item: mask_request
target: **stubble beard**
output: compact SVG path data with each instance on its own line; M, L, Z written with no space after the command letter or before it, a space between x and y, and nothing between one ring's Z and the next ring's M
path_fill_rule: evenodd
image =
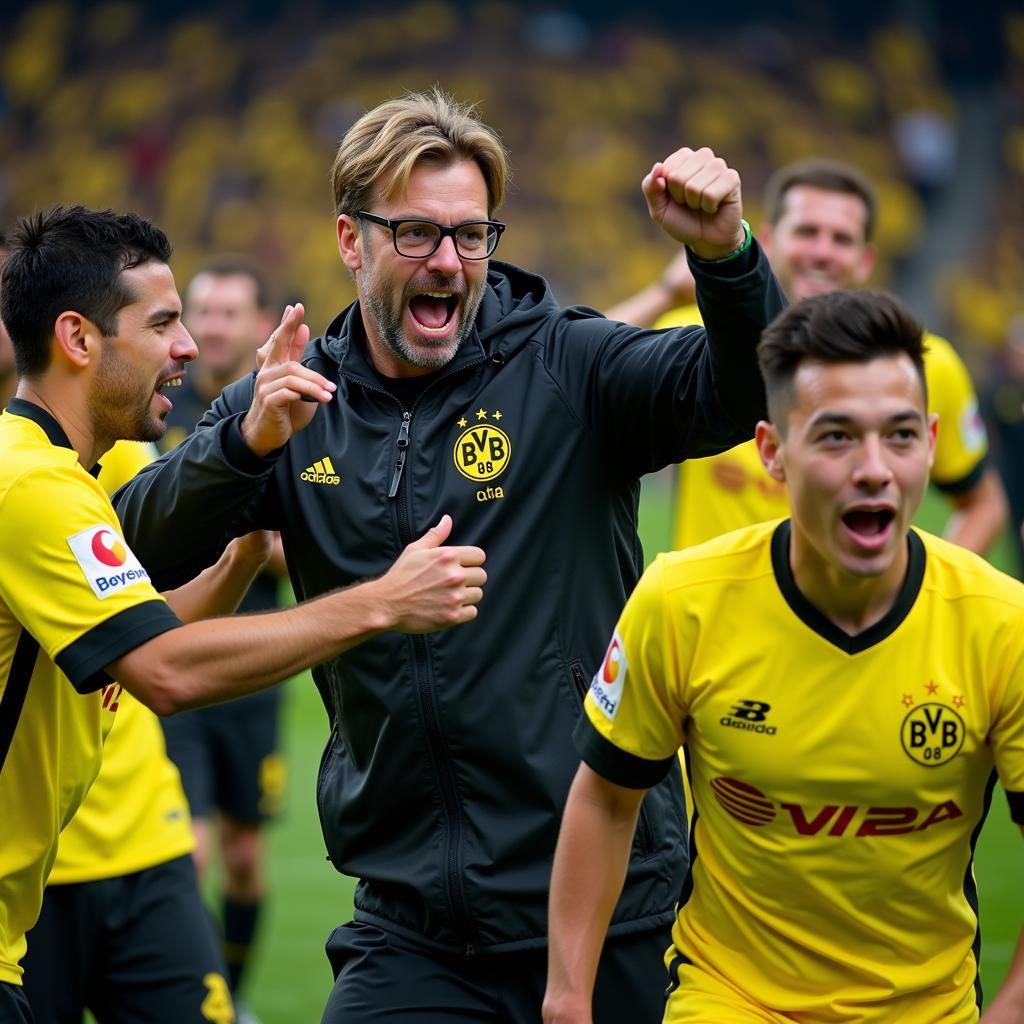
M408 285L394 302L390 301L392 292L388 278L378 280L375 270L375 261L364 256L366 277L361 300L373 323L380 341L392 356L416 368L429 371L439 370L450 363L473 328L486 285L485 278L472 291L465 289L459 292L460 302L455 314L459 319L458 329L451 340L432 344L429 338L420 336L417 345L411 344L404 332L402 324L403 314L409 298L417 292L425 290L448 290L453 288L453 279L439 275L431 275L426 281Z
M88 401L95 437L112 441L125 440L153 442L161 439L167 430L165 420L154 416L149 412L154 390L139 378L139 372L129 365L116 351L111 344L104 344L99 367Z

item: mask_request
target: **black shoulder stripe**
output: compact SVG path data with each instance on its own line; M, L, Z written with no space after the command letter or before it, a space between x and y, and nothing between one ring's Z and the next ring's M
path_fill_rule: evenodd
M933 479L931 482L943 493L954 496L971 490L980 482L987 468L988 462L987 455L983 455L970 471L959 479L950 481L941 481Z
M39 644L27 630L23 630L17 644L12 660L11 667L3 695L0 699L0 771L2 771L22 710L39 649Z
M1016 792L1006 791L1007 800L1010 808L1010 812L1012 820L1021 827L1024 827L1024 792Z

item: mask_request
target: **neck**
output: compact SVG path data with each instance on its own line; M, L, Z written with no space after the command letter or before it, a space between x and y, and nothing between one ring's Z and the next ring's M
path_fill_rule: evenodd
M7 374L0 374L0 409L5 408L10 399L16 395L18 381L16 375L13 371Z
M16 396L43 408L55 419L64 431L84 468L90 470L113 445L113 439L100 438L96 436L86 409L81 403L74 400L73 394L63 395L36 382L21 379L16 392Z
M194 387L199 396L209 402L216 398L227 386L241 377L246 371L241 363L226 371L216 371L202 364L201 360L189 367L188 372L192 377Z
M860 576L824 560L799 532L794 524L790 542L789 561L796 585L806 599L847 635L855 636L876 624L892 610L904 584L909 562L908 546L905 538L893 563L878 576Z

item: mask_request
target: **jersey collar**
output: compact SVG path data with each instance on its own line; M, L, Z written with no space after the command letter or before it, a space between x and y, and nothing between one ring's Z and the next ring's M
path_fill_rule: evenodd
M772 537L771 554L774 574L781 593L791 609L805 625L830 643L850 655L859 653L884 640L896 630L913 608L922 584L925 570L926 556L924 545L917 533L912 529L908 533L908 565L905 578L893 606L883 618L862 632L851 636L839 628L806 598L796 585L789 560L791 521L786 519L776 529Z
M74 447L60 424L48 411L34 403L24 399L13 397L8 402L6 411L11 414L31 420L42 429L53 446L66 448L74 451ZM89 472L94 477L98 475L101 465L97 463Z

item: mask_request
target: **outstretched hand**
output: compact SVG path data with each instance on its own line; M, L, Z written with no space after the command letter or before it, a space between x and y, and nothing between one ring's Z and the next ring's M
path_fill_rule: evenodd
M738 248L744 241L740 175L706 147L695 151L685 147L655 164L643 180L642 187L651 218L671 237L688 246L700 259L713 260L726 255Z
M475 619L477 613L476 605L482 598L487 575L482 567L486 554L477 546L444 546L452 530L452 517L444 515L437 525L406 547L388 572L375 582L386 609L391 628L408 633L422 633L446 628Z
M310 337L309 327L303 322L304 306L300 303L285 309L281 322L264 345L257 351L257 373L252 403L241 424L242 435L250 449L257 455L264 455L286 444L293 434L305 428L314 417L319 403L329 402L337 386L320 374L302 365L299 361Z

